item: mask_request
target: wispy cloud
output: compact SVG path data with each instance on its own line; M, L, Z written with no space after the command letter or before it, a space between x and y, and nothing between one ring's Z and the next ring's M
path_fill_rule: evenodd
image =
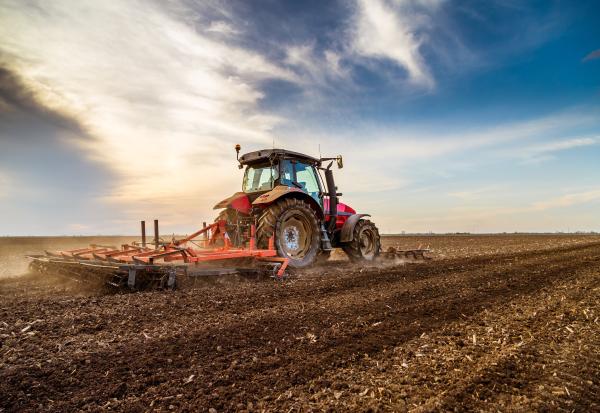
M417 85L432 88L435 82L420 50L422 44L426 37L421 31L431 24L426 13L420 13L423 9L430 11L438 6L440 2L432 0L411 2L399 0L390 3L383 0L358 0L355 21L355 29L352 47L357 55L378 59L389 59L407 71L409 81Z
M516 155L528 163L538 163L544 161L554 159L554 153L571 149L588 146L600 144L600 136L591 136L589 137L575 137L558 140L527 146L520 148L516 151Z
M431 16L437 9L442 0L421 0L414 2L399 0L356 0L350 8L351 13L344 21L335 41L325 47L318 45L314 38L300 43L288 45L279 45L284 51L283 65L295 73L301 81L304 92L319 99L328 96L332 90L343 88L346 94L362 86L356 75L357 67L367 68L380 74L386 73L390 82L396 85L411 85L419 89L432 89L435 85L435 80L421 50L434 26ZM394 68L405 72L405 76L391 75L390 62Z
M565 195L547 200L534 203L531 207L532 210L545 210L555 208L563 208L600 200L600 188L598 188L587 191L567 194Z
M285 50L285 58L284 63L292 68L302 82L302 86L311 92L317 90L322 93L324 88L328 88L330 82L350 81L349 71L343 67L341 60L346 57L341 53L331 50L317 51L314 43L309 43L305 44L289 46ZM352 86L350 82L345 85L350 88Z
M588 54L583 58L583 62L592 61L590 60L600 59L600 49L598 49L593 51Z
M216 33L229 36L229 35L233 35L240 34L240 31L236 29L230 24L221 20L213 21L204 31L209 32Z

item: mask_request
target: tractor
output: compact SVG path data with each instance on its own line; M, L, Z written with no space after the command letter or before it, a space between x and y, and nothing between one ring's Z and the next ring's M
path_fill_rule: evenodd
M358 213L348 205L338 201L342 194L337 191L332 168L334 161L339 169L344 168L341 155L334 158L319 158L283 149L264 149L240 155L240 145L235 146L240 170L245 168L241 190L215 205L214 209L222 210L215 221L226 221L226 232L232 245L238 248L247 244L251 229L255 227L257 248L268 248L270 240L274 240L274 247L279 257L288 258L290 268L303 268L328 259L334 248L341 248L352 261L373 261L379 255L381 247L380 236L376 225L366 218L369 214Z

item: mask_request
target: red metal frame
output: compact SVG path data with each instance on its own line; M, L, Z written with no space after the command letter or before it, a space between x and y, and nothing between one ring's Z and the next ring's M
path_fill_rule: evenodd
M220 220L203 228L184 238L163 244L153 249L136 245L125 244L119 249L95 245L86 248L64 251L54 254L61 257L88 260L96 260L126 263L137 263L153 265L159 260L165 262L182 261L187 264L194 264L202 262L246 258L252 258L263 261L281 263L276 275L282 278L289 263L289 258L277 257L277 252L274 246L274 237L269 238L269 244L267 249L257 249L256 244L256 229L254 224L251 225L249 242L247 247L238 248L232 246L226 231L226 220ZM199 236L204 236L202 240L202 248L187 247L184 245L194 240ZM223 246L217 247L216 245L221 239Z

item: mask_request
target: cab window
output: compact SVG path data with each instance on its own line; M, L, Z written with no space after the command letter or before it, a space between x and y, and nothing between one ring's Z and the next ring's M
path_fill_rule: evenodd
M278 177L278 173L277 168L269 164L265 164L261 165L250 166L246 169L244 177L242 190L247 193L254 192L271 190L275 181Z
M284 160L281 164L281 177L280 181L282 185L290 186L294 186L293 182L295 181L294 170L294 162L288 160Z
M320 188L314 167L312 165L306 164L297 161L285 160L282 162L281 175L281 183L284 185L298 187L305 191L318 202L320 203Z

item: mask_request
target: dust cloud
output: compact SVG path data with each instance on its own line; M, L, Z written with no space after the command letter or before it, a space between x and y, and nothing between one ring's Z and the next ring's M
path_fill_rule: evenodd
M116 246L136 240L138 239L134 237L0 237L0 279L23 276L29 272L28 269L30 260L25 256L29 254L43 254L45 250L55 251L86 247L91 244L112 245Z

